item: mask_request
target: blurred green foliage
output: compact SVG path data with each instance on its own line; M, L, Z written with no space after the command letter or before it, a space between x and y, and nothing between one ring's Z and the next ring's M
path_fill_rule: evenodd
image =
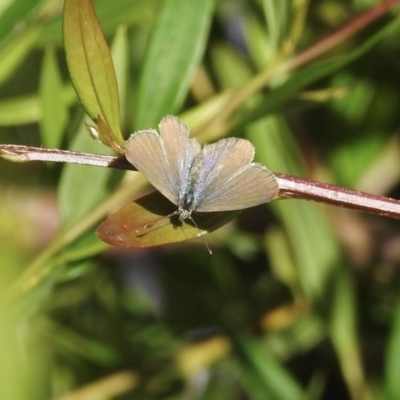
M400 398L400 298L399 294L400 230L398 222L298 200L276 201L267 206L246 210L233 222L205 238L214 252L209 256L201 240L143 250L111 249L94 236L95 227L107 214L147 190L138 173L123 173L94 167L42 163L16 164L0 159L0 296L0 400L71 399L318 399ZM110 44L119 87L124 136L137 129L155 128L163 115L176 114L186 121L200 140L209 141L232 134L250 139L257 149L257 159L273 171L316 179L398 198L400 147L398 135L400 94L400 19L396 8L331 47L333 34L375 6L376 2L355 0L251 0L196 1L172 0L98 0L94 3L101 25ZM62 0L11 0L0 3L0 142L109 154L109 149L90 138L84 127L85 116L69 80L62 40ZM324 39L321 51L304 63L295 63L316 43Z

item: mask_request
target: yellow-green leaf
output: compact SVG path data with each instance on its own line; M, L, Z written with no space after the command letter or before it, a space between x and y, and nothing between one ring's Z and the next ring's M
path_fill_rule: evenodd
M67 60L71 78L83 106L91 118L95 121L100 117L109 128L112 140L117 146L123 148L124 142L121 131L119 98L116 77L110 51L102 31L90 0L66 0L64 8L64 40Z

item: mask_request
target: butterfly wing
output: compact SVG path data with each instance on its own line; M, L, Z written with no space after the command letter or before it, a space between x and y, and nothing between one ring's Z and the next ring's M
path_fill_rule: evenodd
M212 191L217 189L219 184L231 178L235 173L253 160L255 151L254 146L247 140L236 138L230 138L226 139L223 139L213 144L204 146L202 151L203 161L203 170L199 178L197 188L199 196L201 197L201 192L205 190L205 188Z
M200 150L200 146L196 140L188 138L189 130L178 118L171 116L166 116L159 124L160 135L154 130L145 130L137 132L131 135L126 144L125 155L128 161L136 167L149 181L152 185L173 203L177 205L182 184L188 176L191 163L196 155Z
M212 191L209 190L205 192L204 197L196 209L196 211L207 212L238 210L251 207L271 201L277 193L279 188L276 180L270 171L260 164L252 163L246 166L230 179L221 184L219 189Z
M152 185L173 203L177 205L178 194L171 178L168 164L160 137L155 130L142 130L131 135L126 144L125 153L127 160L137 168L149 181Z
M195 192L198 200L196 210L206 212L236 210L242 209L268 202L274 197L278 190L278 185L272 173L260 164L252 163L254 152L254 148L252 144L246 140L232 138L221 140L211 145L206 146L203 150L204 156L204 167Z
M174 185L177 193L182 193L182 190L186 187L189 177L190 168L196 155L201 151L201 147L196 139L189 139L189 128L176 117L172 116L166 116L160 123L159 128L165 156L168 165L171 181L171 185Z

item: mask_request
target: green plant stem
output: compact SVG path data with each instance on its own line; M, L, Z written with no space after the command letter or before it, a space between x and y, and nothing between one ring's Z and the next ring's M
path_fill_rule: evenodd
M146 186L147 182L144 178L140 177L135 186L131 183L120 186L118 189L89 214L75 225L67 230L60 233L46 248L43 252L39 254L36 258L27 268L24 272L5 294L0 303L4 305L33 289L47 276L53 271L54 267L60 264L60 259L55 258L59 252L68 246L94 226L100 220L113 209L130 200L134 192Z
M400 4L400 0L387 0L369 10L352 21L334 33L308 48L291 59L284 61L286 57L285 50L280 53L272 63L270 63L250 80L241 88L237 90L221 112L210 120L204 122L197 130L202 131L212 130L215 127L223 127L224 132L230 129L229 123L223 123L251 97L267 86L272 79L286 74L314 60L351 37L391 10L396 5Z

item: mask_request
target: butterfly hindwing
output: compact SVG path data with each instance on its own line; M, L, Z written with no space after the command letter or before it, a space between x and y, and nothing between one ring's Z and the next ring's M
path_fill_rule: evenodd
M213 144L204 146L202 153L204 159L203 164L203 170L199 178L195 191L196 195L200 197L205 193L217 190L220 184L232 177L235 173L253 160L254 154L254 147L249 141L236 138L229 138L220 140Z
M206 191L203 198L199 203L196 210L202 212L210 212L234 210L238 210L251 207L271 201L275 196L278 191L278 185L273 175L270 171L260 164L254 163L249 163L230 178L224 182L220 182L220 186L213 185L211 190Z
M267 202L276 194L277 188L276 182L271 172L259 164L252 163L255 151L254 146L247 140L235 138L228 138L204 147L202 152L204 157L204 168L195 188L195 195L197 202L196 211L221 211L241 209L250 207Z

